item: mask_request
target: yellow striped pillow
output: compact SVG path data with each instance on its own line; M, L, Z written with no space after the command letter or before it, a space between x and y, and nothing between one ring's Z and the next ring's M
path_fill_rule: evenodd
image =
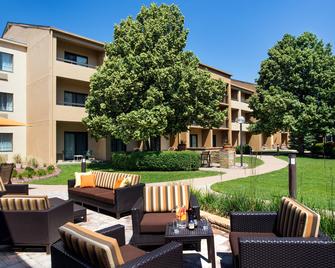
M100 267L112 268L117 267L125 263L121 253L117 240L111 237L105 236L69 222L59 228L60 236L64 243L67 248L88 261L93 265Z
M16 195L5 195L0 198L0 210L13 211L27 211L46 210L50 208L50 205L49 200L47 196L38 196Z

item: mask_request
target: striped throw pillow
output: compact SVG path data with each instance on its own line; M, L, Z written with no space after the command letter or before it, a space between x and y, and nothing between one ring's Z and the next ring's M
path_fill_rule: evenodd
M287 237L302 237L306 238L313 237L318 237L320 224L320 215L313 211L309 208L300 203L293 199L283 196L280 209L278 214L276 231L280 236Z
M108 268L112 268L117 267L125 263L124 262L117 240L113 238L97 233L80 226L74 224L69 222L59 228L59 232L62 240L67 248L72 251L79 256L89 262L93 265L99 267Z
M130 182L130 185L136 185L140 183L140 176L136 174L117 173L113 172L112 172L93 171L92 173L96 175L96 179L95 181L96 187L106 188L111 189L115 189L115 185L118 179L121 178L129 178Z
M0 192L5 192L6 190L6 189L3 182L1 176L0 179Z
M145 209L144 207L145 212L169 212L178 207L184 206L187 210L189 208L189 204L190 192L189 185L179 184L173 185L146 186L144 189Z
M37 196L15 195L5 195L0 198L0 210L9 211L27 211L46 210L50 208L50 205L49 200L47 196Z

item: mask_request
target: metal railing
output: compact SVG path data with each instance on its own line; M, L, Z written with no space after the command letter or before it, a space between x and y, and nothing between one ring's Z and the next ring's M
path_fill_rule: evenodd
M81 66L95 69L97 68L97 66L88 64L79 63L79 62L66 59L65 58L57 57L57 60L60 61L65 62L67 63Z

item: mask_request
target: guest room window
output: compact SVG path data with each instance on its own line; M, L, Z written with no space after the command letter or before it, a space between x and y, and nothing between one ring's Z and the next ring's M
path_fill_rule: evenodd
M13 134L11 133L0 133L0 152L12 152L13 150Z

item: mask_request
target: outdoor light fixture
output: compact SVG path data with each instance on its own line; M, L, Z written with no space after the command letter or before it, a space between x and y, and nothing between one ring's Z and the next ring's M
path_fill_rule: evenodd
M243 151L242 136L242 124L246 123L245 122L245 117L241 116L239 116L236 120L236 122L240 124L240 163L242 168L243 166Z

